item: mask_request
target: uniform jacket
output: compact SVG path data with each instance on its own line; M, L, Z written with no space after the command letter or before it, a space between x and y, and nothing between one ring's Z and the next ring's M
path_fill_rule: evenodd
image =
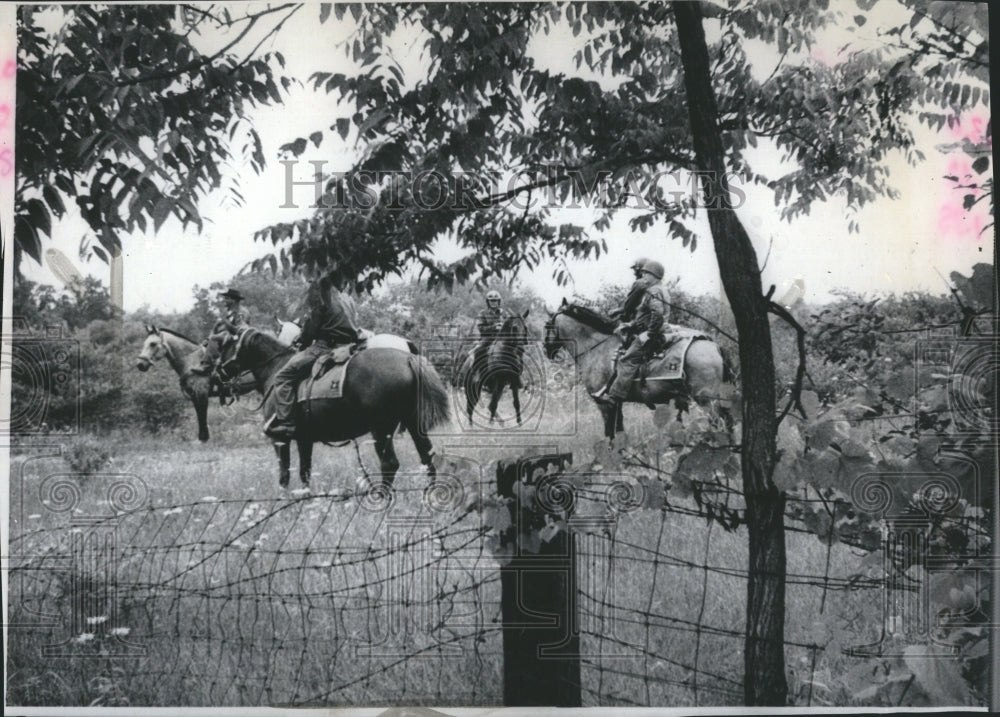
M641 279L637 279L630 288L624 303L619 313L618 318L621 322L627 322L631 321L635 318L635 314L642 300L648 282Z
M632 323L633 333L641 333L645 331L656 333L661 331L667 318L669 303L669 295L665 287L654 279L645 283L639 304L636 310L636 317Z
M356 305L350 296L343 294L334 287L325 288L311 287L308 300L309 314L304 323L300 337L300 343L304 348L317 341L332 345L357 342L358 332Z
M496 338L503 324L512 314L501 306L495 309L487 307L481 311L477 318L477 327L481 338L488 339Z

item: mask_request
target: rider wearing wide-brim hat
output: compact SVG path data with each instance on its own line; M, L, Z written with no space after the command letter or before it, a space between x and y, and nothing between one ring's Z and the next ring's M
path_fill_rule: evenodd
M629 394L634 379L640 367L654 355L663 342L662 331L666 323L669 305L669 297L662 283L665 272L663 265L656 261L648 261L643 268L643 275L638 283L642 286L639 304L635 311L635 318L619 325L615 331L633 339L619 362L617 375L606 395L594 396L597 400L615 407L619 406Z
M221 350L221 343L229 333L237 333L248 326L249 312L242 303L245 297L239 290L230 287L217 295L222 302L222 306L218 313L218 319L214 325L208 339L205 344L206 350L201 361L201 369L206 373L210 372L220 356Z

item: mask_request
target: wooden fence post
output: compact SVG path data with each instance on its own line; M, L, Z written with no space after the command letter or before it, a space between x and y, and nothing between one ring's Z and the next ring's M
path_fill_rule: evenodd
M549 454L500 463L497 469L497 485L499 495L515 499L511 504L511 525L501 539L513 544L514 553L510 563L501 568L504 669L504 706L581 706L580 653L577 608L577 584L574 537L567 530L559 530L550 540L537 543L537 552L531 552L519 537L545 524L545 500L540 501L534 496L522 499L524 491L515 489L515 483L544 490L572 459L571 454ZM556 489L560 497L572 505L572 495Z

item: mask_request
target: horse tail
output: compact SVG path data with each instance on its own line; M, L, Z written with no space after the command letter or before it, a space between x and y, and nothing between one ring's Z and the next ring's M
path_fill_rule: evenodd
M410 366L414 373L417 386L417 404L415 408L421 433L426 434L429 430L450 420L450 397L446 387L433 365L428 362L424 357L411 355L409 359Z
M731 361L726 351L722 347L717 345L723 364L723 375L722 377L723 383L732 383L735 377Z

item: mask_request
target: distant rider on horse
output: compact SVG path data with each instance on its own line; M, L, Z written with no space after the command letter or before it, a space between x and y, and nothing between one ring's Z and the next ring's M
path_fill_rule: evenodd
M295 430L293 415L298 382L309 375L312 365L319 357L328 353L336 346L355 343L359 340L356 307L352 298L342 293L334 285L331 273L313 282L307 291L304 302L308 313L298 340L300 348L275 375L274 385L276 412L274 417L265 428L265 434L277 441L286 442L293 437Z
M481 375L485 372L489 348L499 335L504 323L511 315L509 311L502 307L502 297L498 290L490 290L485 297L487 307L480 312L477 318L477 323L480 339L473 351L473 369Z
M235 333L248 326L249 312L242 304L244 297L241 292L233 288L229 288L218 295L223 305L218 318L205 344L206 349L203 355L199 372L209 374L219 358L221 351L221 343L230 333Z
M656 261L648 261L644 265L633 289L638 291L639 297L634 319L628 320L616 327L615 332L624 335L627 347L618 364L616 377L605 395L594 395L595 400L617 409L629 394L633 381L641 366L653 356L664 344L662 332L666 324L669 305L669 295L662 283L665 271L663 265ZM620 314L621 318L630 319L625 313L628 304L628 299Z

